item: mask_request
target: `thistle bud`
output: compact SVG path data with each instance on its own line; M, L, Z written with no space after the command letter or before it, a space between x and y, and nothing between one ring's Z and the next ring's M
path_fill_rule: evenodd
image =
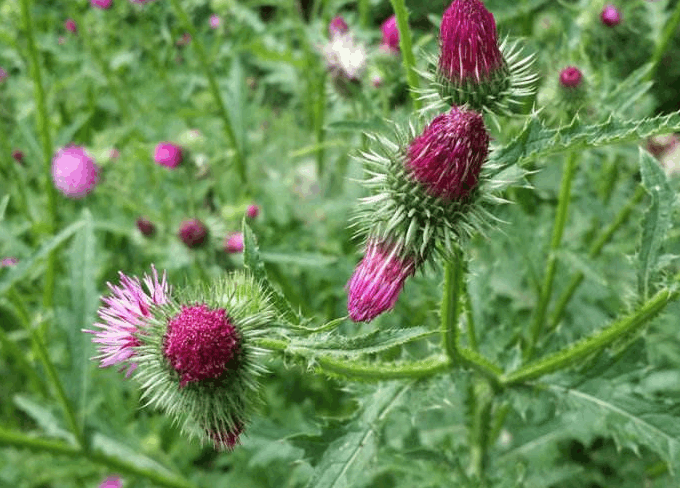
M332 38L336 37L338 35L345 34L349 31L349 27L342 16L335 16L331 21L328 27L329 33L329 37Z
M424 186L427 193L449 202L466 200L476 188L482 165L488 154L489 137L481 115L473 111L452 107L450 112L437 116L425 129L422 134L414 139L409 146L405 164L412 177Z
M216 14L212 14L209 19L210 27L213 29L217 29L220 25L221 21L220 17Z
M6 257L1 259L0 260L0 268L16 266L14 265L18 264L18 259L14 257Z
M613 27L617 25L621 22L621 15L618 9L614 5L608 4L603 9L600 16L601 20L603 24L609 27Z
M403 256L398 247L389 243L373 238L369 238L363 259L358 265L348 283L348 312L351 319L356 322L365 321L370 321L382 313L393 308L403 287L406 278L414 274L415 270L415 263L413 257Z
M201 247L207 239L208 235L208 229L199 219L190 219L182 222L178 234L179 237L185 245L191 249Z
M100 169L81 146L69 146L59 150L52 160L52 176L56 188L67 197L75 199L83 198L91 192L99 181L100 173Z
M559 77L560 85L565 88L570 89L577 88L581 84L582 78L582 73L577 67L573 66L568 66L561 71Z
M382 38L380 47L387 52L397 53L401 50L399 46L400 40L400 34L398 29L395 15L392 15L381 24Z
M65 21L64 25L66 30L72 33L77 33L77 26L74 20L69 18Z
M17 163L22 164L23 164L24 158L24 153L20 150L16 149L12 151L12 157Z
M183 158L182 149L180 146L167 142L161 142L156 145L154 152L154 161L160 165L172 169L176 168L181 163Z
M148 237L154 234L156 229L154 224L150 221L145 218L141 217L136 220L136 225L139 230L144 236Z
M225 241L225 251L230 254L238 253L243 252L244 247L243 234L242 232L235 232L235 233L228 235Z
M259 214L260 211L259 206L255 205L256 204L252 204L247 207L246 213L247 217L252 219L256 218Z

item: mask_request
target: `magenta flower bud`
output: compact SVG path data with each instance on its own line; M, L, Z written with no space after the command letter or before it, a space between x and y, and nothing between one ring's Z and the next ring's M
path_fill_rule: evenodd
M154 234L156 229L154 224L148 220L142 217L141 217L136 220L136 226L144 236L148 237Z
M217 29L220 25L220 21L221 21L220 17L216 14L212 14L209 19L210 27L213 29Z
M243 232L236 232L229 235L225 240L225 251L230 254L243 252L244 247L243 236Z
M100 169L88 155L82 147L76 146L68 146L58 151L52 161L52 176L56 188L67 197L76 199L84 197L92 191L99 181Z
M20 150L16 149L12 151L12 158L18 163L22 164L24 159L24 153Z
M256 218L259 214L260 209L257 205L253 204L252 204L247 207L246 213L247 217L251 218L252 219Z
M118 476L108 476L99 486L99 488L122 488L123 484L122 479Z
M427 193L447 201L465 201L476 188L481 168L488 154L489 137L482 116L477 112L453 106L450 112L437 116L423 132L411 142L407 152L406 167L414 179L423 185Z
M64 25L65 25L66 30L72 33L77 33L77 26L74 20L70 18L66 20Z
M348 312L351 319L356 322L370 321L382 313L393 308L402 289L406 278L414 274L416 265L411 257L402 257L395 246L371 238L368 242L363 259L358 265L348 283Z
M0 83L3 83L9 76L8 72L4 69L0 67Z
M0 260L0 268L15 266L18 262L18 259L14 257L7 257Z
M193 219L182 222L178 233L179 237L186 246L193 249L202 246L207 239L208 233L207 227L198 219Z
M169 142L161 142L155 147L154 156L154 161L158 164L173 169L177 167L182 161L183 157L182 148Z
M332 38L338 35L347 33L349 31L349 27L342 16L336 16L330 21L328 28L329 32L329 36Z
M440 44L441 50L438 66L438 75L456 87L473 86L498 82L497 78L507 78L505 59L499 47L495 19L480 0L454 0L447 9L443 16L440 31Z
M91 0L91 5L96 8L103 9L109 9L112 3L112 0Z
M582 72L576 67L572 66L568 66L561 71L559 79L562 86L569 89L578 87L581 83L582 79Z
M399 52L400 48L399 49L400 36L396 21L396 16L393 15L383 22L381 26L382 35L381 48L390 52Z
M600 16L602 23L607 26L612 27L618 25L621 21L621 15L618 9L614 5L608 4L603 9Z
M205 304L190 306L182 306L180 313L169 321L164 343L164 354L172 368L178 373L180 380L180 388L185 386L189 383L220 378L229 369L236 369L238 365L238 356L240 345L240 337L225 309L211 310Z

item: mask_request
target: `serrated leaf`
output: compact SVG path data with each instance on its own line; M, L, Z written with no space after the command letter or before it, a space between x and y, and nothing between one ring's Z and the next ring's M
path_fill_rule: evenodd
M307 351L315 351L327 355L334 355L357 356L379 352L419 339L440 333L436 331L432 331L424 327L413 327L406 329L376 330L363 335L349 338L336 334L325 334L292 340L287 350L294 353L303 353Z
M244 246L243 254L244 260L244 264L258 281L262 284L263 288L271 295L271 300L273 305L284 318L296 324L300 324L300 317L295 311L290 303L279 290L274 287L269 280L263 263L260 257L259 250L254 234L244 219L242 226Z
M651 203L642 219L642 232L640 250L638 254L638 292L642 300L648 298L650 291L650 280L657 266L659 258L659 251L664 240L671 223L671 214L675 195L668 182L667 176L658 163L647 151L640 149L640 168L642 179L642 184L651 197Z
M341 488L353 486L359 482L365 474L365 470L370 466L378 451L379 444L378 433L381 423L390 411L401 404L406 392L412 387L413 383L400 384L396 383L380 385L364 404L364 407L357 419L346 427L346 433L332 442L325 451L308 484L307 488Z

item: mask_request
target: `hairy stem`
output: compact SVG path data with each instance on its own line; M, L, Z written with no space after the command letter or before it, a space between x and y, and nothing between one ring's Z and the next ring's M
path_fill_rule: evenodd
M561 185L549 252L542 288L531 327L530 336L524 354L525 359L531 358L542 331L548 306L552 293L557 264L557 251L560 246L566 221L571 194L571 188L576 166L576 152L572 152L567 155L564 164Z
M614 220L598 237L590 247L588 256L592 259L598 256L605 244L609 242L614 234L622 224L626 222L633 210L642 199L646 193L644 187L638 186L632 198L620 211ZM548 331L554 330L557 326L562 317L567 306L575 292L582 282L584 278L583 272L578 272L571 280L567 287L560 297L548 325Z
M630 315L615 321L611 325L589 337L534 362L526 365L511 373L501 378L501 384L508 385L529 381L557 371L575 364L592 354L599 352L610 345L623 336L634 333L643 327L663 310L669 302L677 298L680 294L678 290L662 289Z
M399 31L400 41L400 49L403 60L403 65L406 72L407 80L410 90L414 108L417 111L421 109L421 102L418 98L419 81L415 68L415 60L412 48L412 43L411 32L408 23L408 13L406 9L404 0L390 0L396 17L397 26Z
M476 335L473 310L471 298L469 294L467 284L464 279L462 284L463 288L463 295L465 308L466 326L467 339L470 349L474 351L478 351L478 345Z
M479 486L485 486L486 474L486 468L491 426L491 411L493 403L493 391L490 385L484 380L479 379L475 382L471 389L470 393L471 397L470 401L472 413L472 421L470 427L470 473L481 485Z
M231 145L234 152L234 160L237 171L242 182L245 186L246 191L249 191L249 185L244 156L232 124L231 118L226 108L216 79L210 67L209 61L203 45L189 16L182 6L180 0L171 0L172 5L178 16L185 26L192 38L192 45L197 53L200 64L207 79L215 102L219 113L223 121L225 133Z
M452 261L445 263L445 279L441 304L441 328L442 346L453 363L457 363L458 323L460 311L460 296L461 286L463 279L463 259L461 249L457 249Z

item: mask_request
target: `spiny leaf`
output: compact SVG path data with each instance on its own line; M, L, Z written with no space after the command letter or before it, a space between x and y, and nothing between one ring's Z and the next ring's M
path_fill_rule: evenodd
M640 149L640 168L642 179L642 184L651 197L651 203L643 218L640 250L638 254L638 292L642 300L646 299L650 292L650 280L659 260L659 251L671 223L671 214L675 195L668 182L666 175L657 162L647 151Z

